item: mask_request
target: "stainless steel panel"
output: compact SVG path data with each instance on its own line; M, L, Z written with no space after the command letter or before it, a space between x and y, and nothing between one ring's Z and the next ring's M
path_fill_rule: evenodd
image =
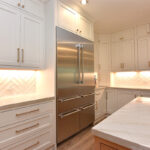
M57 118L57 143L59 143L73 135L79 131L79 115L80 111L81 110L77 109L75 110L74 110L70 112L63 114L59 114Z
M81 130L85 128L94 122L94 105L92 104L90 105L88 105L81 108L80 117L80 122L79 120L80 124L80 130Z
M74 34L60 28L57 28L57 99L64 98L69 98L80 95L79 94L79 90L78 86L79 78L79 56L79 52L77 48L77 44L78 44L80 40L79 36L75 35Z

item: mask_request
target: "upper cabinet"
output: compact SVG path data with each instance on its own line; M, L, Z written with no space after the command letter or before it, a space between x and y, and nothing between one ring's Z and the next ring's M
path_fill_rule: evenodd
M74 10L60 2L58 4L58 26L59 26L65 29L81 36L85 38L90 40L94 40L93 25L93 23L86 18L82 16Z
M1 25L0 32L0 38L1 42L0 47L0 68L12 68L33 69L38 69L42 67L43 66L44 48L44 40L44 19L40 18L39 15L35 16L31 13L24 11L20 10L25 8L28 0L26 0L26 2L22 1L12 0L6 0L4 4L3 1L0 1L0 20L1 18L0 27Z
M150 70L150 25L148 24L146 25L138 26L136 29L136 34L137 50L137 69L140 70Z
M126 30L112 35L111 49L112 63L112 71L130 71L135 70L135 55L134 38L134 30Z

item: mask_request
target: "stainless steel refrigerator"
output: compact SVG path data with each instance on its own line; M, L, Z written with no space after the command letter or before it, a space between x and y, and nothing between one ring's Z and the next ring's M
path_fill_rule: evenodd
M90 41L72 33L58 27L57 28L57 65L57 87L56 91L57 103L57 143L61 142L93 123L94 119L94 90L95 86L94 73L94 49L93 42Z

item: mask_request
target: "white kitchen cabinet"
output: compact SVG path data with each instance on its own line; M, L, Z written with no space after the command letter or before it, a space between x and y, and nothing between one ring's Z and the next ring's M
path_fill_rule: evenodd
M99 88L101 89L96 89L95 92L95 120L97 120L101 119L106 115L107 111L106 95L106 89L104 88Z
M92 38L93 34L92 36L93 28L93 26L91 25L93 25L89 20L82 16L79 16L78 18L78 22L77 26L79 27L77 27L79 31L78 34L88 39L92 39L93 41L93 36Z
M42 62L41 61L41 56L43 56L43 49L42 45L43 41L42 41L44 36L43 33L43 22L41 20L31 17L28 15L23 15L21 19L22 26L21 27L21 59L21 66L30 67L36 67L38 68Z
M63 28L72 32L75 33L79 32L79 29L77 27L78 20L78 16L77 12L76 12L72 9L60 2L58 4L58 25Z
M60 2L58 4L58 26L63 28L74 33L79 35L85 38L90 40L94 40L93 27L93 23L86 18L82 16L74 10L71 8Z
M111 58L110 45L109 41L100 41L99 45L98 54L99 58L98 56L99 60L98 63L99 67L99 71L108 71L109 70L110 72L111 64Z
M111 48L112 62L112 71L131 71L135 70L135 53L134 44L134 40L119 40L121 41L112 42Z
M117 93L117 89L107 89L107 113L110 114L111 114L117 110L118 110L118 104Z
M18 49L20 46L20 16L17 10L14 9L0 4L0 39L1 42L0 47L0 66L6 66L4 65L11 66L18 66L19 64L19 59L18 57L19 53Z
M136 37L140 38L141 37L145 37L150 35L150 24L143 24L145 25L137 26L136 29Z
M149 70L150 68L150 37L145 37L137 39L137 56L138 66L138 70Z
M44 21L41 19L30 14L26 14L25 12L20 12L20 10L8 5L4 4L0 1L0 17L1 21L0 24L1 28L0 29L0 38L1 42L0 49L0 67L3 68L23 68L28 69L28 68L32 69L36 69L41 68L43 64L44 50L43 45L44 47Z
M119 109L130 102L134 99L139 95L140 95L140 92L135 90L131 90L121 89L117 89L117 93L118 105L118 109Z

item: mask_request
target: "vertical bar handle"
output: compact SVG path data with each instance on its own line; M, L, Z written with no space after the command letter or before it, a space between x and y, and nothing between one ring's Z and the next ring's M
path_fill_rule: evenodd
M80 44L77 44L76 47L78 51L78 79L77 83L80 84L81 81L80 76L80 71L81 69L80 62L81 64L80 59Z
M18 48L17 51L17 61L19 64L20 60L20 48Z
M24 49L22 49L22 63L24 63Z
M84 60L83 49L83 45L81 45L81 51L82 63L82 78L81 82L83 85L84 81Z

